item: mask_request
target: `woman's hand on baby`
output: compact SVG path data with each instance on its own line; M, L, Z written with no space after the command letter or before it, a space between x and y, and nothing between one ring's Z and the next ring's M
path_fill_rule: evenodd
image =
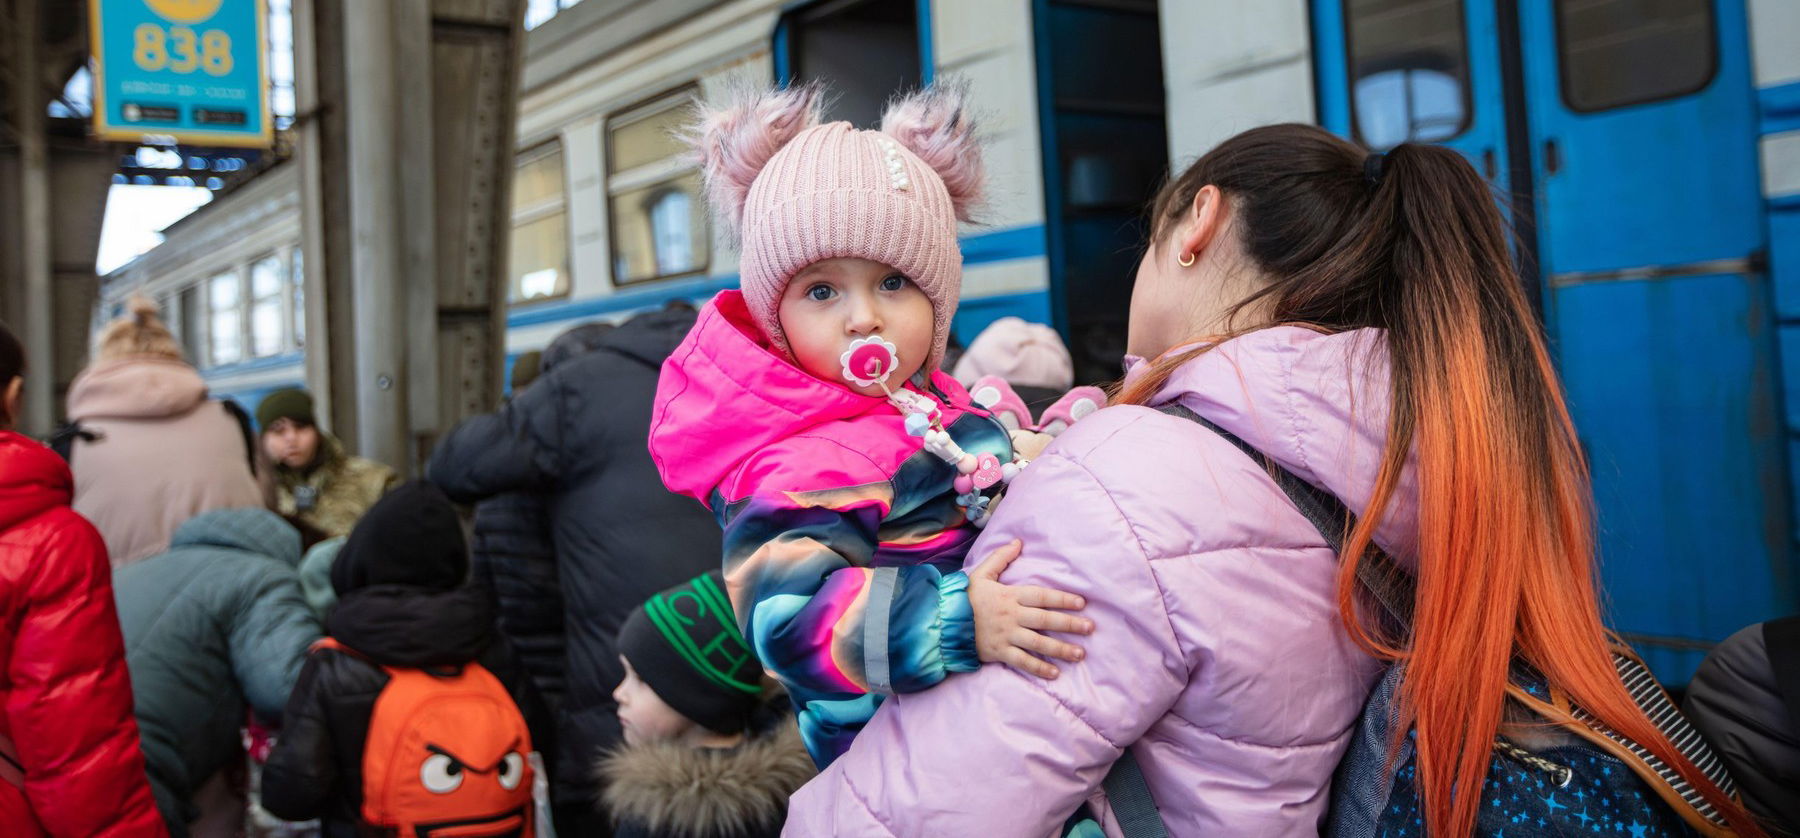
M1083 660L1084 650L1076 645L1051 638L1040 632L1054 632L1085 635L1093 633L1091 620L1060 612L1085 608L1085 600L1077 595L1038 586L1011 586L998 581L1001 574L1022 552L1022 542L1016 540L994 551L969 573L970 580L967 591L974 617L976 644L982 662L1000 662L1046 679L1058 678L1059 669L1039 656L1074 661Z

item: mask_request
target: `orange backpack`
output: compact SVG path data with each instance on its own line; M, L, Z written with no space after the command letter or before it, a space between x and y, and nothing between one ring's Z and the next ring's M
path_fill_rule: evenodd
M397 838L530 838L534 835L530 736L520 711L498 679L479 664L470 662L453 675L436 675L424 670L383 666L390 679L374 702L363 758L363 819L369 824L394 830ZM359 654L327 637L314 646Z

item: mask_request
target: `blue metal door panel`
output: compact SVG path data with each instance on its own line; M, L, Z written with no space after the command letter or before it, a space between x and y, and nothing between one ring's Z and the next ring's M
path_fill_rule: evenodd
M1578 114L1566 104L1553 2L1520 2L1520 25L1524 48L1525 94L1541 217L1541 264L1546 275L1746 258L1762 246L1763 228L1756 137L1756 99L1749 66L1749 48L1743 0L1715 0L1717 67L1711 81L1696 94Z
M1554 3L1520 3L1526 109L1538 203L1540 268L1547 277L1549 325L1579 431L1593 458L1602 566L1613 624L1652 657L1661 678L1686 681L1710 644L1749 623L1791 612L1796 602L1787 581L1789 512L1778 356L1767 282L1754 257L1764 244L1763 208L1755 152L1755 101L1748 63L1748 38L1742 0L1714 0L1716 69L1703 88L1683 96L1583 113L1570 108Z
M1766 233L1755 153L1755 103L1743 0L1715 0L1716 66L1702 88L1673 98L1582 113L1564 103L1555 1L1466 0L1471 118L1464 132L1444 142L1484 169L1489 148L1501 162L1493 180L1505 187L1508 136L1529 146L1532 206L1548 329L1582 440L1593 459L1602 571L1613 625L1630 633L1659 675L1672 682L1687 681L1708 644L1751 622L1795 611L1781 382L1767 278L1756 266ZM1344 0L1313 0L1320 122L1338 133L1354 137L1356 75L1347 57ZM1518 82L1503 78L1501 24L1518 25ZM1523 121L1508 124L1508 99Z
M1599 282L1560 288L1554 295L1561 370L1568 385L1575 424L1591 461L1597 505L1601 564L1611 625L1628 634L1664 679L1686 681L1703 656L1706 642L1721 639L1747 623L1786 612L1793 601L1773 580L1776 562L1785 558L1785 472L1781 455L1779 411L1773 400L1777 379L1767 344L1768 324L1767 285L1758 278L1725 274L1645 281Z

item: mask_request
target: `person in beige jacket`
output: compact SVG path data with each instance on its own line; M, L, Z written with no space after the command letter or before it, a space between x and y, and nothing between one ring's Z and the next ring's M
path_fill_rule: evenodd
M212 399L199 373L183 359L180 346L159 317L153 301L133 297L126 314L105 327L91 363L72 383L66 404L70 423L61 433L75 480L74 508L100 529L115 568L167 550L176 527L198 514L215 509L264 506L264 497L252 469L254 446L245 415L231 404Z

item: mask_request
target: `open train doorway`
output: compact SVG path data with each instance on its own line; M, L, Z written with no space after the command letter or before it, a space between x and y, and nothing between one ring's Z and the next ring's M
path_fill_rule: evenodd
M1133 279L1146 234L1144 207L1166 174L1168 152L1160 29L1156 0L1033 0L1034 28L1045 197L1045 227L1052 315L1069 344L1079 382L1117 379Z

